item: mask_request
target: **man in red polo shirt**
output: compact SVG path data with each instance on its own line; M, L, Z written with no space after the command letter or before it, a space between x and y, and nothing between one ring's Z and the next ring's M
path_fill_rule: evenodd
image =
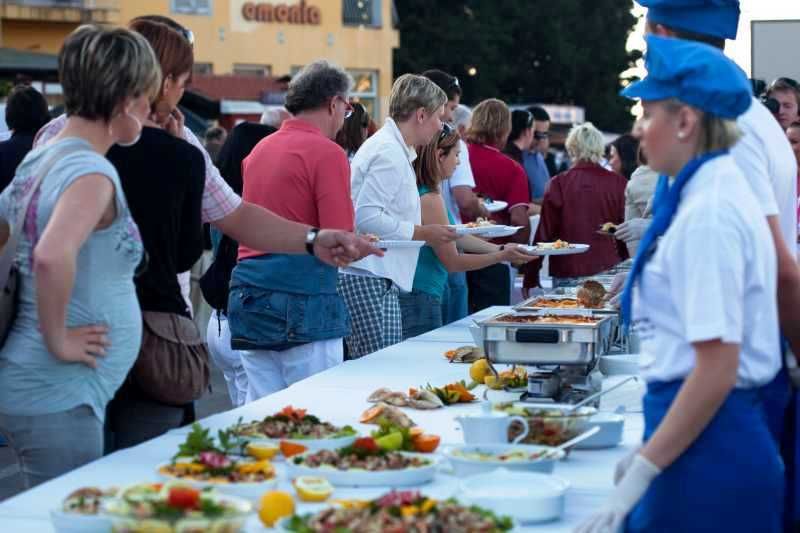
M232 346L241 351L242 364L248 377L248 402L289 386L293 383L343 361L343 338L350 330L347 309L336 288L337 270L313 257L270 254L240 244L239 262L232 275L229 310ZM295 118L284 121L279 131L263 139L243 162L243 198L288 219L318 228L352 231L354 226L354 211L350 193L350 169L345 152L333 141L352 109L347 99L353 81L345 71L325 61L317 61L307 66L291 81L285 105Z

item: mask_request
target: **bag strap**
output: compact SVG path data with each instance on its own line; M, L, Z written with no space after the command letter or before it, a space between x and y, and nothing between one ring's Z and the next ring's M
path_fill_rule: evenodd
M14 222L10 229L9 238L0 255L0 290L6 286L11 269L15 259L18 245L23 229L28 210L34 195L39 188L43 180L61 158L74 152L80 151L82 148L70 145L55 152L40 165L38 173L29 189L20 202L20 209Z

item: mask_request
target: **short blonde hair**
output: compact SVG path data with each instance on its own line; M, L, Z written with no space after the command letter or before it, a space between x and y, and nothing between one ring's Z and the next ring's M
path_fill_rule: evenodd
M406 74L399 77L393 84L389 100L389 116L396 122L408 121L419 108L424 108L427 113L432 114L441 108L447 101L447 95L440 87L426 77L410 74Z
M508 107L503 101L492 98L480 102L473 110L471 121L466 135L468 142L479 144L486 144L501 148L505 145L512 129L511 118L511 113Z
M675 113L684 106L690 107L700 114L701 118L701 134L698 141L697 152L701 154L714 151L730 149L740 140L742 133L735 120L727 119L706 113L696 108L677 99L669 99L664 102L665 109L671 113Z
M574 161L586 161L594 163L598 163L603 159L605 152L605 145L602 133L590 122L587 122L582 124L575 126L569 131L565 144L566 149L570 158Z
M58 57L60 81L63 89L65 107L67 116L79 116L86 119L109 121L119 106L127 99L147 95L153 100L161 87L161 68L149 42L141 34L122 28L107 28L91 25L82 25L66 38Z

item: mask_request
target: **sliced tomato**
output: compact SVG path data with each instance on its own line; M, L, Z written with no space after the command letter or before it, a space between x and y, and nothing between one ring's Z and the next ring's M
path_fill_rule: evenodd
M200 491L190 487L176 487L169 490L168 498L167 502L169 506L184 509L197 509L199 505L200 495Z

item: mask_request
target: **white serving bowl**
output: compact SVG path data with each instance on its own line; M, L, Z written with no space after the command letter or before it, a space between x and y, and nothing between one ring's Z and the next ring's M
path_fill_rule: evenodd
M589 419L587 427L600 427L600 431L587 439L575 445L575 449L596 449L611 448L620 444L622 440L625 419L622 415L611 413L598 413Z
M200 490L212 488L223 494L228 494L247 499L251 501L258 501L261 496L268 490L275 488L277 484L277 474L270 479L260 482L217 483L213 482L200 481L162 474L160 469L173 463L166 462L159 465L156 470L157 475L162 479L169 481L180 481Z
M59 509L53 509L50 513L51 520L54 528L57 533L110 533L112 525L111 521L108 517L100 515L87 515L75 513L69 513Z
M637 375L640 373L639 354L618 354L616 355L605 355L600 357L599 362L599 366L600 372L606 376L625 375Z
M552 447L535 445L509 444L477 444L453 447L443 453L452 466L456 476L460 477L486 473L502 468L512 471L540 472L546 474L552 473L556 462L564 458L566 452L560 451L555 451ZM553 457L539 460L515 460L511 461L491 460L481 460L460 456L459 453L465 453L478 452L496 454L506 453L516 450L522 450L530 454L541 451L548 450L553 453Z
M480 506L491 510L498 515L507 515L522 523L531 523L552 521L560 519L564 511L565 495L570 483L557 477L535 472L512 472L504 468L492 472L469 477L459 483L460 494L459 499L467 503Z
M423 454L400 452L406 455L419 457L429 460L430 464L425 466L398 470L369 471L362 469L354 469L342 470L326 465L319 467L313 467L295 464L294 457L302 457L312 452L307 452L286 460L288 477L292 479L302 476L319 476L326 479L335 486L352 487L400 487L421 485L432 481L435 476L438 465L438 457L431 454Z

